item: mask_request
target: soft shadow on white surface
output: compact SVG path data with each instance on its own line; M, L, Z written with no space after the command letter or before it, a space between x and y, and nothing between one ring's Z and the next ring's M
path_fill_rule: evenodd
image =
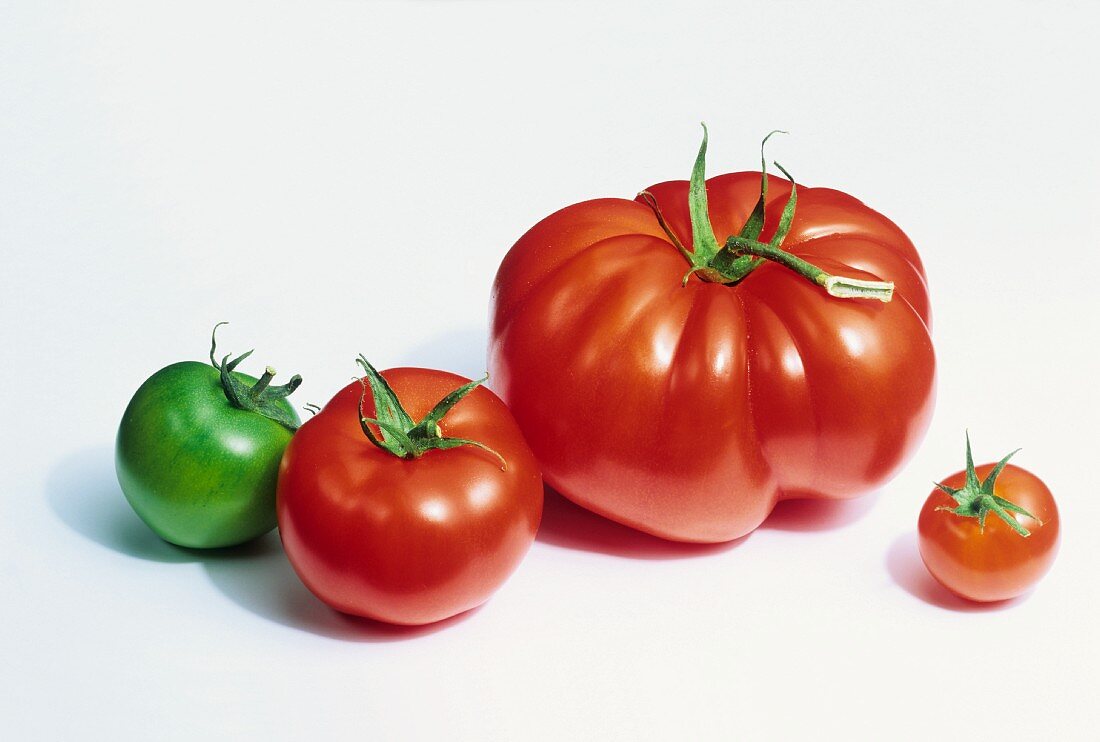
M887 552L885 562L886 568L893 581L912 596L924 602L937 607L958 612L989 612L1007 609L1026 600L1030 593L1009 600L987 603L969 601L957 596L938 583L927 570L920 556L916 533L911 531L902 534L893 541Z
M790 499L779 502L761 527L767 529L807 532L835 530L855 523L867 515L877 502L880 492L876 491L856 498L844 500L804 499Z
M60 520L79 535L122 554L136 558L169 563L193 562L201 557L196 552L171 545L154 534L132 510L119 487L114 468L113 449L107 445L78 451L63 458L48 473L45 486L45 496L50 507Z
M638 559L671 559L703 556L726 552L745 542L751 534L730 542L715 544L691 544L667 541L620 524L580 507L547 486L543 518L537 538L541 542L561 547ZM862 518L873 506L878 496L874 493L858 499L839 501L809 500L786 500L778 504L760 528L806 532L830 530L845 527Z
M386 642L410 639L436 632L463 621L477 612L477 608L446 620L423 626L396 626L340 613L330 608L310 593L294 572L282 549L277 534L268 534L259 540L265 547L227 559L204 560L203 566L212 584L227 597L256 616L272 622L333 639L357 642Z
M477 610L425 627L400 627L344 615L330 609L311 594L297 578L285 556L276 533L271 533L240 546L207 550L187 549L167 543L154 534L130 508L117 482L113 466L113 449L107 445L71 453L53 467L47 478L45 491L47 502L60 521L77 534L111 550L130 557L169 564L201 562L213 586L238 605L261 618L326 637L352 641L397 641L435 632L463 620Z
M743 543L748 536L733 541L717 544L696 544L668 541L615 522L582 508L547 486L545 492L543 517L536 538L541 542L560 547L639 559L673 559L695 557L726 552Z

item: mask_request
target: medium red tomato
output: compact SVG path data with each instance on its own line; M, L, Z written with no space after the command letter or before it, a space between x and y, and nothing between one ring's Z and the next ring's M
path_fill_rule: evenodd
M419 368L395 368L380 375L361 358L371 393L355 382L341 391L294 435L283 457L277 491L277 515L284 548L299 577L318 598L338 610L396 624L416 625L437 621L479 606L507 579L530 547L541 519L543 493L538 464L508 410L491 391L454 374Z
M922 439L933 409L935 365L924 269L913 244L893 222L845 193L825 188L798 188L790 181L751 171L704 179L705 138L691 180L653 185L633 201L609 198L577 203L546 218L521 237L503 260L492 289L490 363L495 389L508 404L539 460L547 483L578 504L617 521L667 539L719 543L755 530L782 498L851 498L879 487L896 473ZM721 246L714 235L732 236Z
M1032 587L1051 567L1059 545L1059 520L1057 507L1049 489L1038 477L1024 469L1007 463L1012 453L998 463L975 467L967 438L967 468L946 479L933 490L923 506L918 520L919 548L923 561L936 580L960 597L983 602L1006 600L1021 595Z

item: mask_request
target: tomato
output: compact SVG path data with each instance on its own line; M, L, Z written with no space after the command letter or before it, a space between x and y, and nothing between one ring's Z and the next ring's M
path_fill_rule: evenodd
M918 519L919 549L924 563L938 582L957 595L974 601L989 602L1009 599L1027 592L1051 568L1059 546L1059 515L1053 496L1041 479L1025 469L1006 463L1013 453L998 463L974 467L968 438L967 443L967 468L946 478L927 498Z
M366 398L358 382L346 387L300 429L286 450L279 479L277 505L280 531L286 553L300 578L317 597L339 611L397 624L415 625L438 621L481 605L512 573L532 543L542 515L543 489L537 462L505 405L489 390L452 373L418 368L397 368L378 374L361 358L372 391Z
M218 363L211 347L211 364L189 361L172 364L150 376L137 391L123 414L116 441L116 470L121 489L136 513L159 537L177 545L196 548L214 548L239 544L270 531L275 525L275 491L279 461L300 419L285 398L302 382L296 375L284 386L269 386L275 372L269 367L260 379L233 370L248 354L231 361L228 356Z
M925 273L914 245L894 223L847 194L826 188L801 188L764 172L739 172L703 180L704 140L691 180L655 184L633 201L608 197L572 205L546 218L520 238L501 263L492 291L489 361L495 388L511 409L540 462L547 483L573 501L611 519L669 540L718 543L740 537L759 526L779 500L790 498L850 498L878 488L897 472L921 441L933 410L935 365ZM731 236L722 247L714 234Z

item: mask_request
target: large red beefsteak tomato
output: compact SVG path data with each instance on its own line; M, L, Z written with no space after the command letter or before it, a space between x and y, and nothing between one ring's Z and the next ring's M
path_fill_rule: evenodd
M761 524L779 500L790 498L850 498L878 488L900 469L923 437L933 408L935 366L925 272L915 246L893 222L847 194L827 188L795 188L793 181L755 172L732 173L704 180L705 135L691 179L654 185L634 200L607 198L578 203L549 216L521 237L503 260L493 286L489 361L494 387L509 406L539 460L547 483L575 502L616 521L671 540L717 542L739 538Z

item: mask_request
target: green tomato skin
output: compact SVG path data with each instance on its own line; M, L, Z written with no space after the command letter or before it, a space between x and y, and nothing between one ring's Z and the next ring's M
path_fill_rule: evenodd
M192 548L218 548L244 543L272 530L276 526L275 497L278 470L283 452L293 432L260 414L235 407L228 400L222 388L218 370L204 363L189 361L172 364L154 374L138 389L123 415L116 442L116 472L122 490L133 509L152 530L169 543ZM280 403L298 422L298 415L284 399ZM233 372L250 386L256 381L253 377Z

